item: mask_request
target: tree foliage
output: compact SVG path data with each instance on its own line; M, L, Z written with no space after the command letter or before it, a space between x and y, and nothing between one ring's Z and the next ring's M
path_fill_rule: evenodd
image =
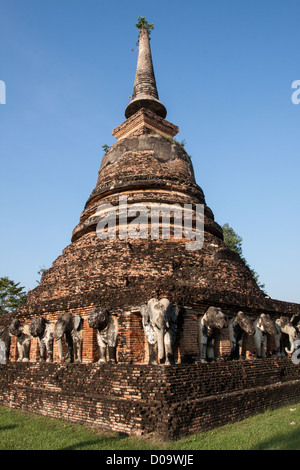
M239 254L242 258L242 237L241 237L236 233L232 227L230 227L228 223L227 223L222 226L224 239L225 244L232 250Z
M224 241L228 248L239 254L239 255L249 269L253 278L257 284L260 289L265 293L265 284L262 284L259 280L259 276L257 272L250 267L243 255L242 244L243 239L236 233L232 227L231 228L227 222L222 227L223 231Z
M25 288L19 285L21 283L16 283L7 277L0 277L0 314L13 312L21 305L26 304L27 294L24 290Z

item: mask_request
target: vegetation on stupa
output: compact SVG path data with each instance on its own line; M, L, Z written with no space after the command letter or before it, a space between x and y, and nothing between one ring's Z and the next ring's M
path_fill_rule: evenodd
M154 29L154 25L149 23L148 22L145 17L138 16L138 23L137 21L136 26L139 30L139 32L138 39L136 44L138 47L140 35L142 30L147 30L149 38L150 40L150 35L152 30Z

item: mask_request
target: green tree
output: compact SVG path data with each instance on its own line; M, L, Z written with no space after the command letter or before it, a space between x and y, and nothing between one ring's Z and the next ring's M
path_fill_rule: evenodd
M21 283L16 283L7 277L0 277L0 314L13 312L21 305L26 304L27 294L24 290L25 288L19 285Z
M242 237L241 237L236 233L232 227L230 227L228 223L225 223L222 227L223 231L224 239L225 244L232 250L239 254L242 258Z
M266 294L265 289L265 284L260 282L258 273L250 267L243 255L242 244L243 239L236 233L232 227L231 228L227 222L222 227L223 231L224 239L225 244L232 250L239 254L239 255L249 269L253 278L257 284L260 289Z

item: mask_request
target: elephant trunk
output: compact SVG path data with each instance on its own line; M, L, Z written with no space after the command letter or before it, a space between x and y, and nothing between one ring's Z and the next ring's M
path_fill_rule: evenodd
M294 353L295 349L294 343L295 337L295 335L291 334L289 336L289 341L291 346L289 350L287 347L285 349L286 353L291 355L292 354Z
M59 358L62 362L63 358L63 348L62 339L61 337L57 339L56 338L58 348L58 352Z
M157 337L158 353L159 360L162 361L165 357L164 338L164 328L161 328L156 330Z

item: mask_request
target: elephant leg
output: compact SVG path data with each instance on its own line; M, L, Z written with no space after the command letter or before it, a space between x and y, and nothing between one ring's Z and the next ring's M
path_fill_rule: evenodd
M158 364L158 359L157 361L158 355L158 350L157 343L152 343L148 342L149 355L149 359L148 364Z
M200 344L200 360L202 361L206 361L207 359L207 343L205 342Z
M99 359L98 363L106 363L106 346L99 346Z
M214 360L214 339L209 339L207 345L207 360L210 362Z
M281 338L280 343L280 357L286 357L287 353L286 354L285 347L284 338Z
M172 334L169 334L171 333L167 331L164 338L165 349L165 353L166 359L165 364L170 365L171 365L175 364L174 357L174 353L173 349L174 339L172 338Z
M207 340L208 342L207 333L207 328L203 325L200 322L199 335L199 351L200 361L202 362L206 362L207 358Z
M44 342L44 341L39 338L38 339L40 354L40 362L42 362L46 360L46 346Z
M81 349L81 345L77 343L76 342L74 350L75 358L75 362L81 363L82 361Z
M242 357L243 341L242 337L237 343L237 359L241 359Z
M232 341L231 344L231 352L230 357L232 360L237 359L237 343L234 341Z
M63 349L62 338L61 338L57 340L58 349L58 353L60 361L63 362Z
M111 363L115 363L117 362L116 357L116 347L110 346L108 346L108 362Z
M23 340L22 348L23 352L22 362L27 362L29 361L30 345L30 338L28 337Z
M5 358L7 364L9 361L10 354L10 350L11 340L9 336L9 339L5 341Z
M67 362L73 363L74 361L73 345L73 341L72 336L70 333L65 333L65 339L68 350L68 351L64 358L66 361Z
M97 341L99 349L99 358L98 363L106 363L106 353L107 345L105 341L102 337L101 333L98 330L97 332Z
M262 345L261 350L262 358L266 358L267 356L267 336L266 334L262 336Z
M236 324L234 324L234 326L233 330L234 330L233 334L231 354L231 359L234 359L239 360L241 357L242 353L243 337L243 333L240 327Z
M281 345L282 343L281 338L281 334L277 334L279 335L275 335L274 339L275 345L275 351L274 351L277 357L281 357L282 355L282 350Z
M257 358L261 358L262 356L262 334L260 332L256 332L254 336L255 347L256 351L256 356Z
M46 362L52 362L53 360L53 339L49 339L49 341L47 341L46 346L47 354L47 358Z
M174 355L173 351L170 345L166 345L165 348L166 359L165 364L169 365L173 365L175 364Z
M74 349L75 357L75 361L81 363L82 361L82 335L79 333L75 335L74 334L73 339Z
M17 362L21 362L23 359L23 344L18 340L17 339L17 343L18 357Z

